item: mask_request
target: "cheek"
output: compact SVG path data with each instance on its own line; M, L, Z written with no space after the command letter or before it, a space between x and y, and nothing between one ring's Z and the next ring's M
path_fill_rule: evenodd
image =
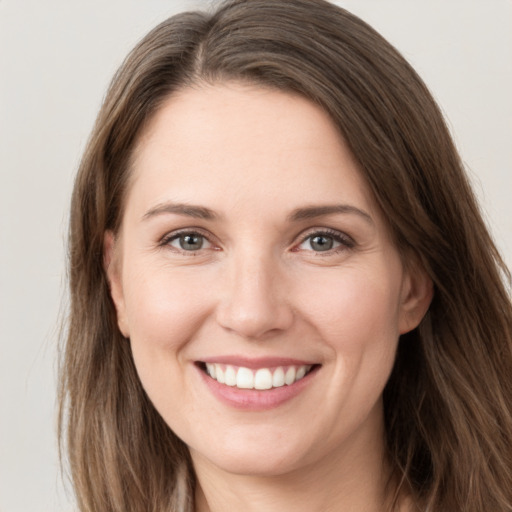
M207 309L205 293L205 289L197 279L183 272L170 272L167 268L153 270L149 269L137 274L131 273L127 268L126 291L126 308L131 338L146 339L149 343L178 346L185 341L193 328L197 325L198 319L205 315Z
M363 272L358 268L347 267L324 277L315 279L315 289L303 295L302 309L309 322L320 336L320 342L330 351L333 364L328 366L333 380L338 385L329 387L326 393L326 400L339 408L335 416L340 423L345 425L347 421L355 428L379 399L393 367L399 335L398 320L400 290L399 281L385 272L366 267ZM349 421L345 413L352 410ZM346 407L338 407L341 402Z
M385 273L374 271L361 272L357 269L348 268L329 274L315 276L314 287L302 287L308 292L302 293L301 310L323 335L324 339L332 344L333 348L342 348L346 350L360 352L363 348L382 342L398 339L399 299L400 291L397 279L388 279Z
M205 293L204 283L190 275L190 272L172 272L167 268L148 264L142 272L130 272L130 267L126 267L126 300L126 310L133 356L139 376L148 394L154 398L159 396L162 387L179 389L182 384L178 381L183 378L184 357L186 345L197 333L210 310L208 297Z
M177 272L168 268L147 264L143 272L132 272L127 265L126 307L130 333L130 342L135 365L142 385L155 407L170 425L178 425L186 418L193 417L193 413L190 409L195 402L187 383L190 378L190 370L185 351L189 343L197 334L210 312L209 299L205 291L204 280L197 279L188 271Z

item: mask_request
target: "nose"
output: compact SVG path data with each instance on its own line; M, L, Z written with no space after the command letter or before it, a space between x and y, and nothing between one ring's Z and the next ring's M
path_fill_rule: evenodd
M293 321L293 311L286 299L286 288L282 274L275 263L262 257L245 257L230 267L228 280L223 287L222 298L218 304L217 313L217 321L223 328L244 338L254 340L265 339L288 329Z

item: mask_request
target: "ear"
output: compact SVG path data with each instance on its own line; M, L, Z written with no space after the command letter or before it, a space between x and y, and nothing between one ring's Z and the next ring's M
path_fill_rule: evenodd
M425 315L429 307L432 300L434 291L432 281L423 267L419 262L415 262L405 269L402 289L400 309L399 328L400 334L404 334L412 330L417 327Z
M118 252L117 243L113 232L109 230L105 232L104 236L103 251L103 264L109 285L110 292L116 311L118 327L125 338L129 338L129 333L124 296L120 268L120 257Z

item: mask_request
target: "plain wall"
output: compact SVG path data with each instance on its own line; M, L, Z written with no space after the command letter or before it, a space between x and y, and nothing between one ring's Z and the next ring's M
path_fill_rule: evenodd
M56 374L58 318L65 289L65 242L68 205L74 174L93 122L111 76L127 52L144 33L172 13L210 3L196 1L130 0L0 0L0 512L59 511L73 510L71 493L64 491L59 472L55 428ZM489 222L508 264L512 266L512 99L512 3L508 0L350 0L337 2L369 22L396 46L420 73L444 110Z

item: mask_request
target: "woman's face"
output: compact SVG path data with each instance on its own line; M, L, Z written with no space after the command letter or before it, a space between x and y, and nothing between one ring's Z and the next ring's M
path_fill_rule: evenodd
M382 218L348 148L327 115L321 109L301 97L258 87L229 84L183 89L168 99L143 133L135 153L133 174L119 237L114 242L110 233L105 236L108 271L121 331L129 338L139 377L152 402L172 430L189 446L194 462L236 473L268 475L282 474L349 453L363 455L382 446L382 392L393 365L399 335L417 325L428 303L430 287L420 271L413 276L405 272Z

